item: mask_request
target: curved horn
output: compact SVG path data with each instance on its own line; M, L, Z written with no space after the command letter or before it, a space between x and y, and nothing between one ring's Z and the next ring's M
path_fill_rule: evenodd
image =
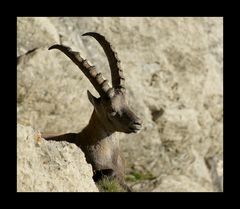
M107 80L104 80L101 73L97 73L95 67L88 64L87 60L85 60L81 57L79 52L72 51L71 48L63 45L62 45L57 44L50 47L49 50L53 49L57 49L61 51L67 56L77 65L90 81L95 88L101 96L104 96L109 95L111 89L109 85Z
M97 40L104 50L105 53L108 59L109 64L111 71L112 84L113 88L118 89L122 89L120 90L125 91L125 87L124 83L125 79L123 75L123 72L120 65L120 60L118 59L116 51L114 51L111 44L107 41L105 37L95 32L89 32L82 35L83 36L91 36L95 38Z

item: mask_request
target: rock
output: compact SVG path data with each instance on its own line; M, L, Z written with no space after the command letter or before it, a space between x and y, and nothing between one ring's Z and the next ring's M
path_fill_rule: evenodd
M120 133L121 145L128 173L132 171L149 172L157 178L163 176L172 176L164 180L181 185L181 181L194 182L208 191L221 191L221 178L218 174L217 169L219 162L223 162L223 18L217 17L185 17L114 17L108 18L102 17L86 18L78 17L49 17L48 19L61 37L61 42L80 52L85 57L108 79L110 79L110 73L107 60L102 49L92 37L80 37L84 33L90 31L96 31L106 36L118 53L126 79L127 95L130 104L134 110L143 120L144 126L140 133L128 135ZM84 75L65 55L57 51L48 51L44 42L36 51L24 55L18 60L17 73L17 98L18 122L25 125L29 125L36 129L46 132L78 132L87 124L93 108L87 99L86 90L88 89L96 95L98 95ZM150 190L151 181L143 181L138 191L145 191ZM22 34L18 43L18 50L26 44ZM18 34L28 33L21 28L18 28ZM168 189L173 191L177 187L173 187ZM45 35L41 32L43 41ZM31 25L31 20L27 24Z
M17 191L20 192L98 192L98 189L92 179L92 169L90 164L87 164L83 153L76 145L65 142L61 142L47 141L41 137L40 132L36 132L30 127L23 126L19 124L17 126Z
M18 17L17 20L17 55L18 56L22 55L30 51L40 47L53 45L55 43L59 43L59 36L57 31L47 17Z
M170 175L168 176L162 177L159 184L152 192L208 192L209 190L205 188L201 185L191 180L191 178L189 178L186 176L179 175L175 176L174 175Z
M62 133L70 131L80 131L88 121L88 118L92 110L89 104L91 103L86 99L87 95L87 89L94 93L93 88L89 82L81 73L79 69L74 66L66 56L55 50L51 51L44 47L38 49L33 52L21 57L18 61L17 75L18 95L17 99L18 101L17 117L19 123L29 126L31 126L35 129L46 132L58 132ZM76 115L80 115L80 118L75 118ZM38 122L37 118L41 121L42 122Z

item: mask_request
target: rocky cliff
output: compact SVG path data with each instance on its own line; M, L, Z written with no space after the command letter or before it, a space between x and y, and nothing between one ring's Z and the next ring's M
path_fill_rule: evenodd
M131 135L119 134L123 154L126 160L127 179L136 191L223 191L223 62L223 18L217 17L116 17L44 17L40 18L20 17L17 21L17 53L18 57L17 74L17 117L18 123L31 126L35 129L45 132L76 132L81 130L88 122L93 108L87 99L86 89L98 95L81 71L64 55L58 51L47 51L48 47L55 43L60 43L70 46L73 50L78 51L92 63L106 78L110 79L110 73L107 61L103 51L96 41L88 37L80 37L84 32L94 31L103 34L112 44L118 53L126 79L127 95L130 104L143 121L144 127L140 133Z

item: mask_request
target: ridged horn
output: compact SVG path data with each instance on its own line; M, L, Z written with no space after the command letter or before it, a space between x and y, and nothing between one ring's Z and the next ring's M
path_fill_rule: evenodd
M94 32L88 32L86 33L85 33L81 36L91 36L95 38L99 43L102 47L107 57L111 71L112 86L116 89L121 89L124 93L125 89L125 83L124 85L125 79L123 75L123 72L120 65L120 60L118 59L116 51L113 48L110 42L106 40L106 38L98 33Z
M63 45L55 44L49 48L49 50L53 49L57 49L61 51L73 61L80 69L90 81L99 94L104 97L108 95L108 92L111 92L111 88L109 85L107 80L104 80L101 73L97 73L97 72L94 66L89 65L89 63L81 57L79 52L72 51L71 48Z

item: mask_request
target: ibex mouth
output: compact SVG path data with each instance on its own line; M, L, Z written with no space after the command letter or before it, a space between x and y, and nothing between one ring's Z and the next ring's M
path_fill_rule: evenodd
M141 123L137 122L133 123L129 128L131 131L132 132L136 133L140 131L142 127Z

